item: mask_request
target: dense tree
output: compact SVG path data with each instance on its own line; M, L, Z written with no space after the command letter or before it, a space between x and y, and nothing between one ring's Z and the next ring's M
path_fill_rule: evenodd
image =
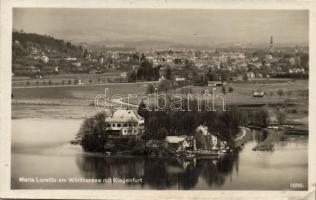
M107 138L106 139L105 128L105 119L108 115L104 112L100 112L95 115L95 116L85 119L82 124L77 134L76 135L76 140L79 141L85 151L98 152L102 152Z
M153 94L155 92L155 88L154 85L150 84L147 86L147 88L146 93L149 94Z
M225 94L226 94L226 87L224 86L222 86L222 93Z
M146 118L146 112L147 112L146 108L147 108L146 104L142 101L141 101L138 106L138 110L137 111L138 115L140 115L142 117Z
M166 128L165 127L161 127L163 128L158 129L157 134L157 139L162 140L163 140L167 137L165 136L168 136L168 132Z
M279 89L278 91L277 89L277 93L280 97L284 95L284 93L283 89Z
M45 35L41 35L33 33L29 33L19 32L14 31L12 34L12 41L18 41L21 45L23 48L36 47L44 50L48 48L61 51L68 51L72 53L77 54L81 52L80 48L70 43L71 42L66 42L63 40L56 39L50 36Z
M275 112L278 124L281 125L285 122L286 117L286 113L279 108L277 108Z
M128 81L131 82L136 81L137 77L137 74L135 70L131 70L128 74Z
M166 79L168 80L172 80L172 71L170 66L167 66L166 71Z
M150 81L155 79L156 78L155 75L155 71L153 67L153 64L146 59L141 63L141 64L137 72L136 76L138 80L146 80Z

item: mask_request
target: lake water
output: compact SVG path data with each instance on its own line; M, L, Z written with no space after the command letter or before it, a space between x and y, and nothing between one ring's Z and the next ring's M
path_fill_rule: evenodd
M78 119L67 120L63 119L17 119L12 121L12 174L11 185L12 189L141 189L187 189L212 190L306 190L308 181L308 136L289 136L275 145L275 150L271 152L252 151L253 147L266 136L259 133L253 133L252 137L240 152L217 161L205 159L195 159L188 161L176 159L130 158L109 158L99 154L92 154L84 153L78 145L69 145L69 141L73 139L82 121ZM301 187L291 188L291 183L298 183ZM76 178L82 182L72 182ZM98 180L102 182L92 182Z

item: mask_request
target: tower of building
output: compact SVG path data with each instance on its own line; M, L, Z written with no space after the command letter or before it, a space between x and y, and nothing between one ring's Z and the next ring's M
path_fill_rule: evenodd
M273 37L272 35L270 39L270 43L269 50L270 48L270 52L271 54L274 50L273 47L274 49L273 42Z

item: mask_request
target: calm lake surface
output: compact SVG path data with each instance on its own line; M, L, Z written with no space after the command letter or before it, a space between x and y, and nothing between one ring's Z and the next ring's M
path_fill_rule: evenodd
M70 145L69 141L73 139L81 124L81 119L17 119L12 121L12 176L11 185L12 189L26 189L30 188L37 189L181 189L218 190L306 190L308 181L308 136L288 136L276 144L274 152L251 151L265 136L261 133L253 132L252 137L240 152L226 157L221 160L196 159L188 161L177 159L129 158L109 158L99 154L92 154L84 153L79 145ZM291 188L291 183L300 183L304 188ZM69 183L74 178L82 178L83 182ZM86 182L91 179L98 179L103 181L99 183ZM134 180L127 183L123 181L126 180Z

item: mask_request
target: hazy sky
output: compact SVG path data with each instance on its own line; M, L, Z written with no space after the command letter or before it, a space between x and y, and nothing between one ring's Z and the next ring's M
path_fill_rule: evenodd
M51 35L57 38L80 42L114 41L166 40L180 43L201 44L232 43L265 43L269 42L270 36L273 35L275 43L308 43L308 11L287 10L184 10L152 9L87 9L15 8L13 12L13 27L17 29L22 29L26 32L32 32Z

